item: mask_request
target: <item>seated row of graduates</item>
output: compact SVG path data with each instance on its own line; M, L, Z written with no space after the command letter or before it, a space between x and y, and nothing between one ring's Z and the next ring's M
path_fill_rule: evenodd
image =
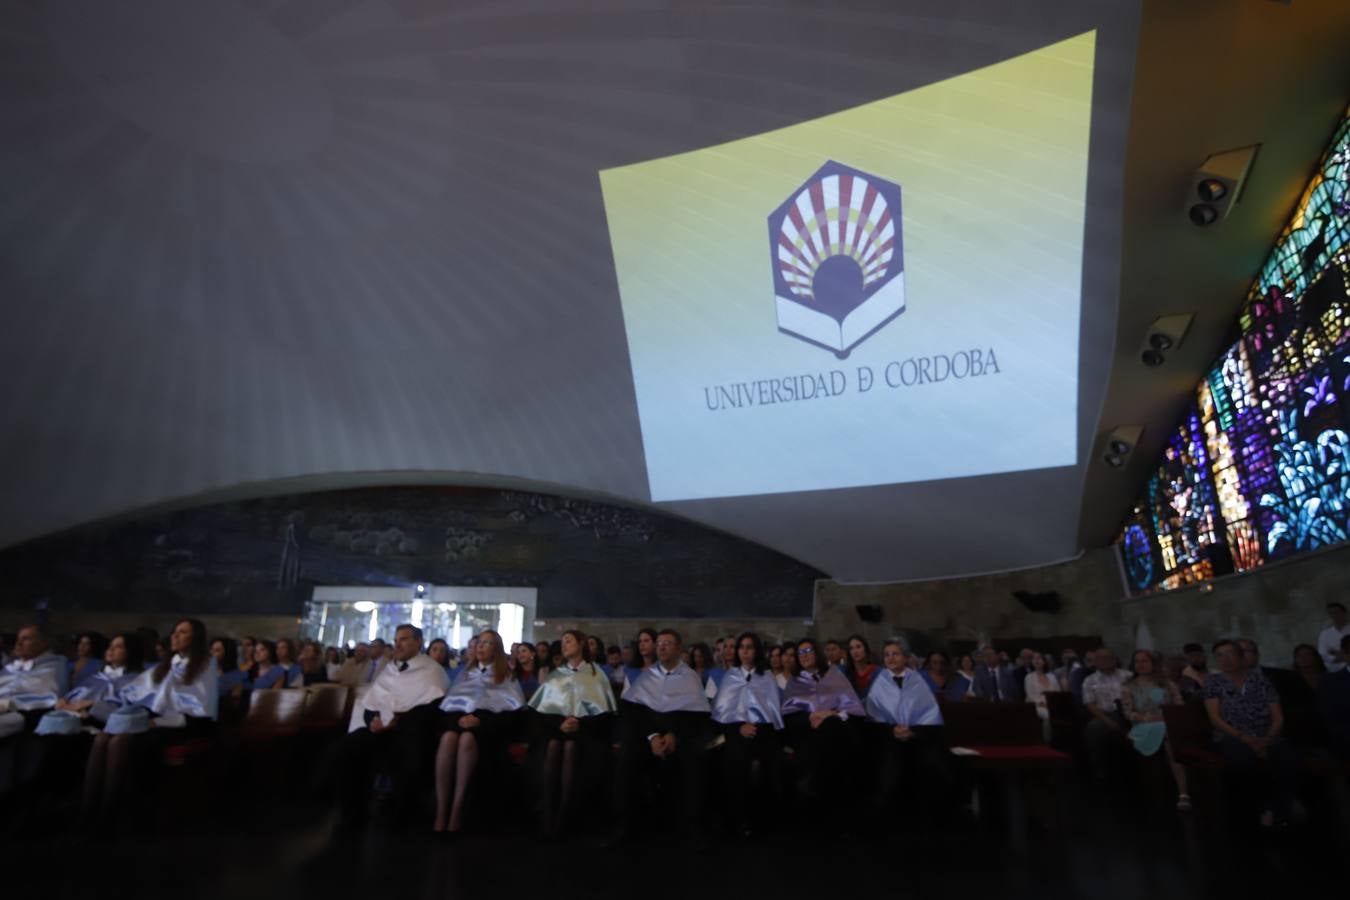
M753 768L776 781L785 746L793 749L800 790L813 797L858 797L870 786L858 782L863 772L876 771L881 791L868 792L882 807L895 796L903 770L922 770L921 783L944 784L947 754L940 740L941 712L923 677L907 670L904 648L896 641L884 645L885 668L860 698L840 668L827 666L811 638L797 642L801 672L781 690L768 670L764 646L754 633L743 633L736 641L738 666L707 686L681 658L681 636L669 628L657 634L655 663L626 675L619 702L607 676L591 658L582 632L566 631L561 640L564 660L528 699L509 672L500 636L491 630L478 635L474 659L450 679L442 666L422 651L422 632L410 624L397 628L392 660L355 706L347 735L331 747L318 768L318 782L348 824L362 820L376 771L390 775L395 803L407 807L410 796L434 770L435 804L433 831L455 832L463 828L466 794L476 774L508 771L502 766L479 766L480 760L501 760L510 741L528 740L539 830L551 835L571 826L582 773L608 769L616 742L620 747L613 793L620 835L632 833L643 776L661 768L677 779L685 828L700 823L710 745L717 747L725 788L739 828L749 830L747 794ZM108 663L99 675L61 697L50 652L6 667L0 691L26 722L1 722L36 745L81 733L89 722L105 722L85 757L84 814L109 813L128 789L133 764L173 741L210 736L218 711L220 674L200 621L185 618L171 632L171 655L141 672L136 641L115 638Z
M826 664L812 638L796 643L802 671L781 690L770 673L762 641L749 631L736 639L738 666L705 687L697 673L681 660L681 635L668 628L657 633L655 663L625 677L620 701L616 701L608 676L590 657L584 633L569 630L560 639L564 660L528 699L510 676L500 635L488 630L479 635L474 658L448 683L444 670L421 652L421 630L404 624L396 632L393 660L355 707L347 735L331 748L318 775L345 826L362 821L376 771L389 776L394 808L414 815L418 788L434 770L435 804L432 831L453 833L463 829L467 795L474 780L510 770L480 761L501 762L511 741L528 740L537 829L546 838L578 826L573 811L588 781L582 774L606 770L620 746L612 791L620 841L633 835L642 813L639 808L645 776L662 773L662 780L678 786L681 828L696 835L702 820L707 769L716 758L733 826L745 834L752 829L748 796L754 770L767 785L780 781L785 746L792 750L795 785L806 798L873 797L879 812L895 799L902 778L932 789L949 783L939 707L924 678L906 668L906 653L898 640L885 643L884 668L860 698L841 669Z

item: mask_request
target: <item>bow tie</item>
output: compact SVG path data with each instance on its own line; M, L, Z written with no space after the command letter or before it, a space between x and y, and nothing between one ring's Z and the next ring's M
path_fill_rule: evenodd
M404 661L399 664L398 669L401 672L406 671L409 665L408 662Z
M897 687L903 688L904 675L897 675L892 677Z

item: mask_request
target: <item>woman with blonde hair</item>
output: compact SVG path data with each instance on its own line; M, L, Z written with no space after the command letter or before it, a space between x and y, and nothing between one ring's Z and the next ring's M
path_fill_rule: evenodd
M436 816L433 825L433 832L455 833L461 830L464 804L469 785L483 755L493 756L503 752L525 701L519 682L512 678L502 640L497 631L485 630L479 635L474 648L474 657L462 667L441 704L443 723L435 763Z

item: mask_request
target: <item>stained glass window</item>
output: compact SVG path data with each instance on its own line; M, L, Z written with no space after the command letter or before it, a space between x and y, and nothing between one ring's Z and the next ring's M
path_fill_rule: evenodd
M1250 291L1240 314L1241 338L1220 357L1197 388L1195 403L1170 438L1134 516L1125 523L1118 542L1130 589L1135 592L1174 588L1231 571L1251 570L1269 560L1350 539L1350 319L1350 119L1341 122L1324 157Z

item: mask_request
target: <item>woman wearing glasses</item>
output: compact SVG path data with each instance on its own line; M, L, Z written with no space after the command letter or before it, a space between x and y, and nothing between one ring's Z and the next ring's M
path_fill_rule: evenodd
M801 671L788 682L783 694L782 713L788 742L794 750L799 786L807 798L819 803L830 797L840 798L847 802L856 797L855 784L862 742L858 730L864 718L864 708L844 672L839 667L826 664L814 639L807 638L796 642L796 657Z

